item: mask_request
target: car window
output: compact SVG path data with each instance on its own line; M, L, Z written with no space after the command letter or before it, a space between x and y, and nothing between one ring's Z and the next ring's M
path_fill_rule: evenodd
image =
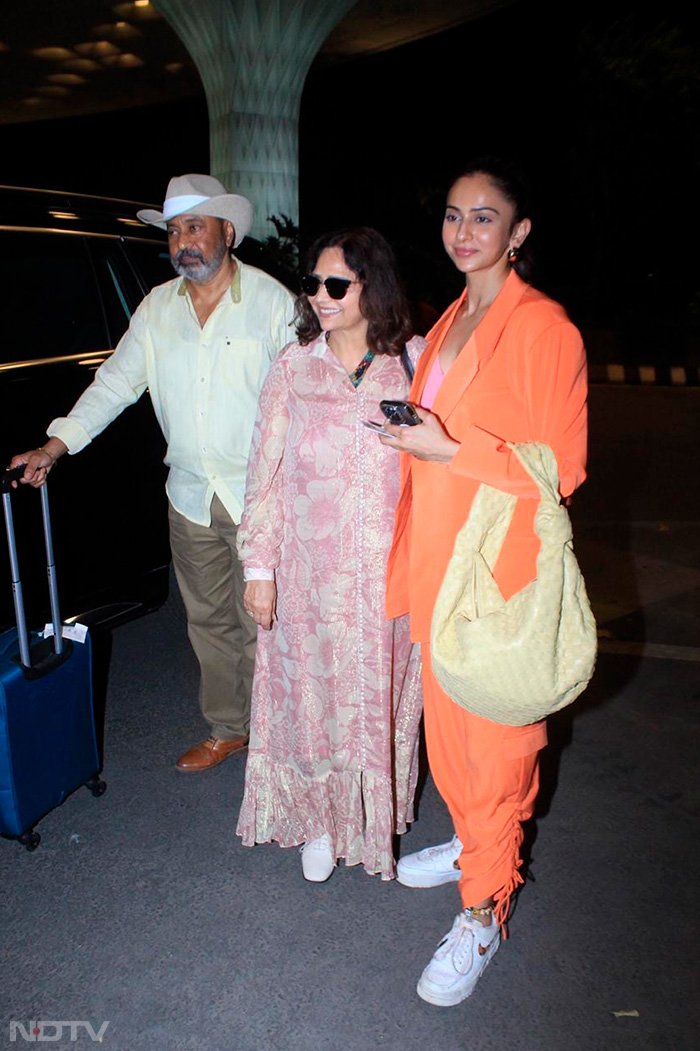
M172 279L176 276L171 264L167 243L164 234L162 245L156 242L150 243L127 240L122 244L125 253L145 281L148 289Z
M124 256L119 239L94 236L87 239L87 244L93 260L101 294L110 342L110 346L114 347L127 328L132 316L143 296L143 285L135 273L132 266Z
M83 238L79 236L15 231L0 231L0 249L6 264L3 268L2 292L5 306L3 313L3 337L0 347L0 363L38 359L105 349L109 344L93 269Z
M124 240L94 236L88 239L88 246L93 258L98 279L112 347L115 346L125 331L134 312L144 296L153 286L174 276L166 247L155 243L127 244Z

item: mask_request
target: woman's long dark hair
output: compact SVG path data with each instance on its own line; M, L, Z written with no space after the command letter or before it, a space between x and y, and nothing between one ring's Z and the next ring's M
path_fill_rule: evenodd
M408 303L402 288L393 251L384 237L374 229L367 226L336 231L319 237L308 250L306 273L313 273L322 250L334 247L341 248L346 265L362 283L359 303L362 314L368 321L367 345L376 354L399 355L413 332ZM295 322L298 339L303 346L320 336L321 327L306 295L302 293L297 300L295 311Z
M451 188L459 179L481 175L485 176L504 196L514 208L513 226L526 218L531 218L531 196L529 184L524 174L514 164L496 157L480 157L470 162L456 174L449 184ZM518 257L512 266L523 280L531 283L534 275L534 265L526 247L527 241L518 249Z

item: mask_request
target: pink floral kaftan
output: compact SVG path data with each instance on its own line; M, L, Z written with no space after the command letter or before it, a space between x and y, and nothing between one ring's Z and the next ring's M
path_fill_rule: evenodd
M261 393L248 473L245 509L239 532L239 552L246 567L274 569L277 586L277 619L270 632L259 630L245 787L237 830L245 845L273 840L284 846L297 845L329 833L336 856L390 879L395 873L391 838L411 821L417 770L417 743L421 705L419 648L410 644L408 617L387 622L384 611L386 565L399 486L398 453L381 445L376 435L362 425L364 419L380 420L379 400L405 398L410 386L399 358L376 356L356 389L322 336L310 345L290 344L272 365ZM408 346L414 364L425 342L415 337Z

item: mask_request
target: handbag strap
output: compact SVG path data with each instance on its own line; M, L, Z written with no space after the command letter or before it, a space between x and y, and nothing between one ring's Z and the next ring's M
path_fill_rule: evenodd
M572 532L570 519L565 507L561 506L557 462L552 449L544 443L515 443L507 442L508 446L514 453L525 470L536 484L540 492L534 527L540 540L564 542L571 538ZM482 482L477 491L468 518L459 535L462 539L461 547L465 552L478 551L492 571L499 556L511 523L517 501L516 496Z
M482 483L477 491L468 520L462 530L469 547L479 552L492 573L498 559L511 523L517 502L516 496Z
M556 507L560 506L559 481L558 465L553 451L550 446L543 443L509 443L508 446L513 450L521 464L539 488L542 502L551 504Z
M414 375L414 368L409 355L405 344L400 355L401 362L410 384L412 383Z

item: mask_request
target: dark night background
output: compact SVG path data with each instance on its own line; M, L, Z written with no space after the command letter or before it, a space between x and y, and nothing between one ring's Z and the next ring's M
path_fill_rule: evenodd
M592 360L700 365L700 262L695 225L699 178L700 42L698 14L675 2L643 10L623 4L516 3L482 19L400 48L331 67L312 69L303 95L300 131L300 222L302 243L334 225L364 223L379 227L396 246L412 296L441 310L459 290L459 280L442 254L440 239L441 209L449 179L470 156L493 153L517 160L530 175L535 193L533 248L538 266L538 284L561 300L586 333ZM112 114L0 128L4 183L49 187L160 202L170 174L209 168L207 105L203 97Z
M528 889L518 903L511 937L473 1001L447 1012L412 1000L413 982L443 929L451 886L416 894L343 870L312 892L302 879L296 850L238 848L231 833L245 770L235 759L205 776L174 785L173 758L202 731L196 713L197 674L175 588L164 609L113 632L106 714L107 796L99 801L81 792L46 818L46 840L35 856L0 843L6 953L2 995L14 1018L113 1018L104 1047L214 1051L338 1051L339 1047L412 1051L699 1051L697 919L698 813L700 506L698 371L682 382L592 382L588 481L573 501L575 545L600 628L597 674L584 698L550 718L535 832L529 831ZM700 366L700 254L697 225L700 178L700 13L687 0L635 6L621 0L522 0L484 18L402 48L310 71L302 103L300 127L300 230L302 243L336 224L373 223L395 243L412 296L440 311L461 287L439 241L449 177L474 155L497 153L521 162L533 180L537 284L561 300L584 331L591 362ZM170 176L209 168L208 110L203 95L169 104L51 122L0 126L1 182L161 203ZM103 566L105 549L129 563L147 557L158 443L141 436L126 413L91 448L60 468L54 483L75 494L55 521L87 566ZM25 402L8 390L3 404L7 454L17 448L13 412L37 442L59 390L26 384ZM401 848L407 853L452 834L448 816L431 782L420 796L420 819ZM59 583L73 572L56 535ZM6 294L16 327L31 330L21 309ZM89 562L82 549L97 538L100 550ZM51 284L51 261L35 280Z

